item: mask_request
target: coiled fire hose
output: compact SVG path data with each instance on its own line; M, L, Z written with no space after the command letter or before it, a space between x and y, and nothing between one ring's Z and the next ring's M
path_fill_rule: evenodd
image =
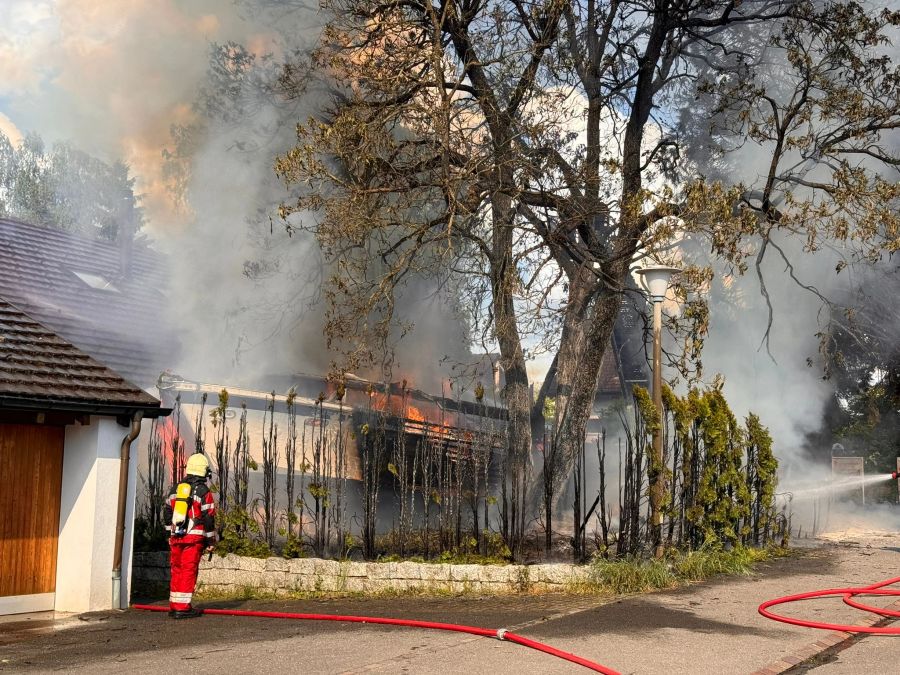
M786 596L766 601L759 606L758 611L764 617L785 623L800 626L835 631L881 635L900 635L900 627L885 627L836 624L795 618L776 614L768 609L772 607L798 601L824 597L843 596L843 602L851 607L885 617L900 618L900 612L868 605L857 600L858 596L900 596L900 588L885 588L900 583L900 576L865 587L856 587L820 590Z
M621 675L617 671L592 661L539 642L502 629L489 629L446 623L390 618L341 615L315 614L223 609L203 609L204 614L300 620L327 621L389 625L416 628L441 630L466 633L482 637L490 637L519 644L607 675ZM164 606L133 604L132 609L150 611L165 612L169 609Z

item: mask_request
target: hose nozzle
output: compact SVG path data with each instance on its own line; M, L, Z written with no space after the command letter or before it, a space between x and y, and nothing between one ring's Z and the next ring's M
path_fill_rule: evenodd
M898 478L898 474L900 474L900 472L896 471L894 472L892 472L891 477L892 479L896 479Z

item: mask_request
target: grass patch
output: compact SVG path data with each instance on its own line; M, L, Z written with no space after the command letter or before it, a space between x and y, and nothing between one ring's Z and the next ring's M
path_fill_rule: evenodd
M244 586L231 590L221 590L199 584L195 592L195 596L203 600L248 600L275 599L277 596L273 589L248 586Z
M497 565L499 566L508 565L512 563L506 558L494 556L485 556L474 553L470 553L458 551L444 551L438 556L431 558L426 558L419 556L401 556L392 554L381 556L374 562L411 562L425 564L457 564Z
M622 560L597 560L592 563L588 583L580 585L580 592L608 593L614 595L631 594L671 588L687 583L705 580L720 574L745 575L750 574L755 564L787 554L784 549L776 548L761 549L738 547L729 551L706 549L684 553L673 551L661 560L628 559Z
M697 581L706 579L719 574L748 575L756 564L779 556L780 549L767 549L738 547L728 551L702 550L681 554L674 562L675 574L680 580Z
M601 560L593 563L588 588L594 585L594 590L608 592L612 594L631 594L672 587L676 584L677 579L669 564L665 561L659 560L629 560Z
M387 588L375 591L338 591L334 592L320 591L291 591L287 597L294 599L342 599L346 598L363 599L384 599L418 597L427 598L451 598L478 595L468 591L452 591L447 588L423 586L425 585L405 589L395 588Z

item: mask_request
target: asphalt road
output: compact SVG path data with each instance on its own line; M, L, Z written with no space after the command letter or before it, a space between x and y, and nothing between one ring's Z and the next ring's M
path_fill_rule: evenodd
M819 639L816 632L769 621L756 614L759 603L771 597L818 588L867 584L899 573L900 551L877 543L869 546L831 546L764 565L751 577L724 578L676 590L613 600L561 595L505 598L403 598L366 600L209 602L209 606L411 618L508 629L597 661L625 673L713 675L753 672ZM211 616L189 621L172 621L163 613L131 611L92 614L54 622L38 620L0 623L0 672L201 673L221 670L228 673L472 673L571 673L588 671L513 643L452 633L354 624ZM900 662L900 638L866 638L814 669L815 675L847 672L896 673ZM830 621L854 621L855 612L838 601L812 601L790 611Z

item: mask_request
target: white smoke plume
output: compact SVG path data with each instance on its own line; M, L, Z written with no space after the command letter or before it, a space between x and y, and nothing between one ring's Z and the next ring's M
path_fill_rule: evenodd
M314 46L326 16L315 1L239 0L12 0L0 4L0 20L6 28L0 39L0 128L13 138L34 130L49 142L65 140L109 162L120 158L130 165L147 219L145 229L155 248L167 254L171 269L170 310L160 320L174 322L183 342L183 353L173 356L172 368L189 378L254 387L266 374L302 372L326 373L332 360L323 339L324 305L319 300L326 273L314 239L300 231L290 236L276 214L277 205L289 195L273 174L273 158L293 145L295 123L314 113L326 101L313 90L297 102L273 92L281 60L303 54ZM408 377L414 386L439 390L453 362L468 357L467 339L454 313L444 309L442 297L418 282L401 304L417 329L403 341L407 347L393 374ZM211 92L210 55L214 45L240 45L254 62L250 78L236 78L227 91ZM173 191L173 163L163 151L179 153L174 134L191 129L183 192ZM226 111L205 109L211 94Z
M896 268L896 263L886 259L875 267L868 260L854 264L853 242L819 240L819 249L810 253L803 235L776 232L758 269L751 255L749 271L739 276L715 262L714 295L728 300L711 303L710 327L702 358L707 380L717 373L725 377L724 394L739 419L754 411L771 431L780 467L780 491L785 495L796 493L792 506L805 530L830 528L829 521L851 511L859 518L866 511L845 505L845 495L829 493L824 507L821 494L809 494L809 484L820 486L831 483L831 442L825 442L826 407L836 403L836 385L828 379L820 348L820 333L828 330L831 317L823 297L836 304L831 311L839 312L852 307L852 292L869 278ZM708 178L757 187L768 170L772 147L736 137L724 157L716 153L713 144L692 146L691 158ZM777 100L793 87L784 55L776 50L765 51L766 93ZM710 103L701 95L683 113L682 126L689 135L694 124L706 129L709 118L697 113ZM811 181L822 178L821 169L795 155L794 159ZM900 135L892 131L882 138L886 147L893 149L900 145ZM898 53L896 44L878 47L896 60ZM900 528L900 512L884 511L896 526ZM766 35L747 34L745 44L766 39ZM884 165L870 163L869 170L885 172ZM792 195L801 200L805 197L802 187ZM838 273L838 261L852 263ZM771 311L763 294L763 283L771 304ZM759 252L761 240L749 242Z

